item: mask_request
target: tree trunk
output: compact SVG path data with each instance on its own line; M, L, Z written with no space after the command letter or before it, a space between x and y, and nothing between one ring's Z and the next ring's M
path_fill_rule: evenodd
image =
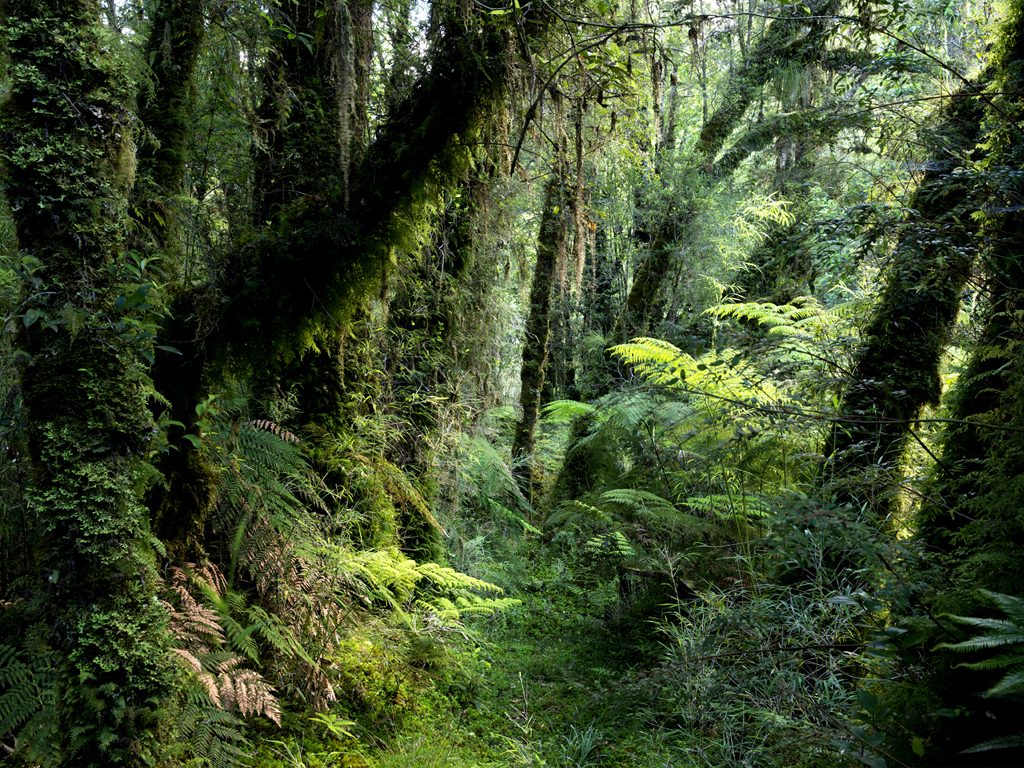
M2 641L16 646L28 641L36 669L50 667L56 707L42 740L51 740L65 766L139 765L150 759L162 702L172 690L166 616L157 599L158 580L147 512L138 495L152 475L145 456L155 430L147 402L153 388L145 373L156 319L152 306L155 287L137 268L134 274L123 241L127 229L126 196L132 184L130 90L121 72L103 57L98 3L19 0L8 3L7 28L12 67L10 100L0 115L0 152L26 270L22 347L28 355L23 375L23 395L28 414L32 468L26 495L37 548L38 576L33 607L35 624Z
M1008 5L1002 37L996 45L991 65L992 82L982 98L984 134L979 146L988 153L975 166L979 171L981 261L986 274L984 327L950 400L948 427L932 484L927 489L918 518L918 534L933 566L922 601L929 606L929 618L946 614L989 617L985 606L979 604L978 588L1016 596L1024 595L1024 482L1024 258L1024 184L1021 173L1024 157L1024 2L1016 0ZM959 711L957 718L909 723L913 733L921 734L931 749L925 757L930 765L1017 765L1020 761L1020 748L965 755L963 751L989 739L1013 737L1020 731L1020 697L970 697L996 680L974 670L964 671L964 655L935 648L937 642L954 640L947 627L913 617L903 623L912 629L903 640L904 650L927 676L916 688L926 687L935 702L931 710Z
M729 174L715 170L715 159L744 116L753 99L783 61L810 61L823 50L828 24L827 15L834 13L839 4L836 0L819 0L808 8L808 16L799 13L776 19L769 24L751 56L731 77L720 105L706 123L699 136L692 162L694 167L702 169L711 178L719 182ZM672 265L675 245L686 240L699 212L694 197L677 200L657 199L646 207L659 210L653 231L647 238L650 243L647 257L637 268L624 309L613 333L613 340L618 343L649 332L654 321L653 308L657 306L657 298ZM768 142L773 134L761 131L749 151ZM744 154L728 156L730 174ZM663 162L656 158L655 165L660 166ZM665 197L662 191L656 198Z
M146 130L138 154L139 173L136 185L137 217L162 250L171 247L178 216L174 198L184 192L185 173L195 111L195 86L194 77L200 49L205 35L205 0L161 0L157 5L144 52L152 73L151 89L143 89L138 117Z
M978 197L983 201L981 235L987 305L984 328L953 395L950 415L955 421L946 434L933 488L919 515L920 536L931 549L950 557L964 579L971 584L1016 595L1024 594L1024 572L1019 555L1024 543L1024 487L1019 480L1024 476L1024 258L1024 183L1020 180L1024 161L1024 135L1021 128L1024 111L1024 32L1020 24L1024 5L1018 0L1012 3L993 65L995 76L983 124L989 128L982 144L990 151L981 164L983 187Z
M205 33L205 0L162 0L156 6L144 52L150 65L151 87L142 90L139 115L144 131L137 158L138 173L133 194L132 213L151 242L140 242L138 248L161 254L164 273L175 282L183 266L179 228L178 198L187 194L186 172L196 105L195 73ZM178 430L167 436L174 447L162 455L157 464L166 481L151 488L146 504L152 511L152 524L172 561L197 560L202 552L201 540L206 517L215 502L215 476L194 447ZM170 417L190 430L202 392L203 361L179 321L203 307L185 305L188 295L172 299L170 315L163 321L163 342L174 347L176 352L156 350L152 374L156 389L170 402Z
M521 415L516 427L512 450L512 456L523 491L534 501L538 497L539 479L532 462L536 424L538 420L548 360L552 309L553 286L559 261L564 260L568 234L569 193L564 162L557 161L546 185L524 340L520 399Z
M970 222L973 199L970 176L961 172L978 141L981 112L978 88L969 87L954 97L934 132L925 138L935 154L924 165L925 173L911 203L912 219L905 224L892 258L886 288L868 327L840 409L841 417L832 428L824 450L828 461L826 475L831 488L841 501L868 502L882 519L893 510L892 503L899 489L899 464L913 424L924 406L937 404L940 396L939 366L976 251L975 228Z

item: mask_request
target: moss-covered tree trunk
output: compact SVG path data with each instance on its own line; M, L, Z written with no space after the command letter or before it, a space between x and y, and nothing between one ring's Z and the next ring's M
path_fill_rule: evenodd
M155 431L147 403L151 387L145 371L152 344L154 288L124 249L127 198L133 166L131 96L124 70L107 52L110 43L99 26L99 4L88 1L12 0L3 23L11 59L11 95L0 116L0 152L25 272L21 344L25 359L22 389L30 430L31 472L26 493L38 564L29 614L34 624L1 641L16 646L27 640L36 668L50 668L55 689L48 739L64 766L135 766L152 762L155 726L171 685L166 616L156 598L158 582L148 516L139 494L151 478L145 455Z
M532 460L533 456L536 426L538 420L548 361L552 313L553 288L559 262L564 260L568 236L569 192L564 161L558 160L546 183L530 296L529 310L526 322L521 373L520 416L515 432L512 450L512 456L522 488L533 500L537 498L538 478Z
M826 474L832 492L843 501L867 503L883 518L893 510L892 503L899 488L900 462L914 422L926 405L938 403L940 394L939 367L976 251L976 228L971 219L974 202L971 175L963 171L978 141L982 108L977 87L968 87L952 98L939 123L923 137L932 154L923 165L923 176L912 200L910 217L903 225L891 261L885 289L867 329L840 408L840 419L833 425L824 450L828 459Z
M195 109L195 72L205 32L205 0L162 0L156 4L144 50L151 74L150 83L140 93L139 118L144 127L138 155L139 172L136 187L136 215L161 249L173 248L172 239L179 216L175 197L183 194Z
M957 712L956 718L925 717L907 727L925 737L927 765L976 766L1020 764L1020 696L983 697L980 693L1012 669L964 670L964 660L981 660L938 648L938 642L957 640L952 622L933 619L948 614L990 617L988 604L978 594L979 587L1018 597L1024 595L1024 369L1024 115L1024 2L1015 0L1007 5L1007 15L989 67L993 79L979 103L984 112L976 171L981 264L985 274L982 299L985 305L982 330L949 400L949 423L931 485L927 486L918 516L917 536L925 547L928 580L922 579L921 602L928 606L928 615L898 617L911 630L900 638L901 649L927 674L916 684L916 701L922 701L921 691L931 698L929 711ZM1015 747L969 754L962 752L987 740L1015 738ZM981 658L990 659L1000 654L997 649Z
M986 274L984 297L986 305L984 327L953 395L950 416L955 420L946 434L933 488L922 508L919 522L922 539L935 551L945 554L959 570L959 576L969 583L1002 592L1024 595L1024 564L1019 556L1024 542L1024 357L1024 139L1024 2L1016 0L1010 6L993 64L993 81L986 98L983 142L988 154L980 161L982 264Z
M132 212L139 225L134 245L161 257L160 266L173 287L184 266L181 227L182 212L180 200L187 196L186 179L196 108L196 71L205 34L206 0L161 0L155 7L144 49L150 77L140 93L139 117L143 127L138 155L138 173L132 197ZM171 560L196 559L202 551L201 541L205 520L215 501L215 477L193 444L183 438L183 431L173 430L168 437L174 447L161 456L158 465L166 481L153 487L146 501L153 513L153 525ZM196 405L202 396L204 362L185 318L190 318L202 307L191 306L187 291L172 295L168 316L161 324L161 341L174 350L156 350L152 375L157 388L170 404L170 417L191 430Z
M712 181L719 182L727 178L746 154L763 146L772 138L772 132L755 130L738 143L740 151L724 157L728 162L720 169L716 169L716 159L730 137L736 130L754 99L784 61L807 62L819 56L828 37L829 17L839 6L838 0L818 0L806 7L770 22L750 56L730 78L719 106L707 121L700 134L690 162L694 168L703 170ZM647 258L638 266L624 307L613 334L614 340L621 341L650 331L658 296L674 261L674 249L678 243L685 242L700 212L693 190L684 190L679 197L666 200L660 189L653 207L661 209L645 240L650 243Z

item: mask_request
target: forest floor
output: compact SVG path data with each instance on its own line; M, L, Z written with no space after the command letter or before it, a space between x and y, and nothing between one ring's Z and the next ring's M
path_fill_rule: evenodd
M606 768L651 768L695 764L679 746L659 741L650 718L643 682L645 668L650 667L656 647L650 644L651 625L615 615L619 602L613 583L592 590L580 585L557 556L536 542L523 545L502 563L489 563L483 576L504 587L508 596L518 599L520 604L491 617L476 619L470 627L481 641L471 701L461 712L433 711L418 719L370 759L377 768L487 767L572 768L599 766Z

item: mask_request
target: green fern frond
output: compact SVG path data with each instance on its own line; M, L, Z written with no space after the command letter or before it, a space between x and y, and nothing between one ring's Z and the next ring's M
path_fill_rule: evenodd
M594 413L597 408L592 404L571 400L555 400L544 405L542 410L544 419L552 423L566 423L571 422L580 417Z
M576 499L561 503L545 520L546 527L552 528L572 526L578 529L590 527L594 523L602 525L611 525L613 521L613 516L605 510Z
M55 660L46 652L34 654L30 648L21 652L13 646L0 643L0 735L16 735L18 742L17 755L25 759L28 764L57 765L61 763L59 752L62 740L56 730L60 721L56 714L57 700L56 694L57 674Z
M642 337L634 339L629 343L614 346L609 349L610 353L632 367L640 375L653 383L663 385L673 385L684 381L686 369L693 363L693 358L667 341L651 338Z
M1018 749L1024 747L1024 734L1016 734L990 740L963 750L961 753L966 754L1008 749Z
M629 558L636 556L636 551L624 534L620 531L614 531L602 535L593 537L585 542L582 549L585 553L610 557Z
M671 514L675 513L677 509L674 503L658 495L648 491L629 488L619 488L606 491L601 496L601 501L606 504L615 505L629 509L635 512L647 511Z
M542 531L532 524L521 514L513 510L493 499L487 499L485 502L488 509L494 519L510 523L521 529L525 533L536 535L541 535Z
M760 496L748 494L731 495L727 494L714 494L700 497L690 497L686 499L685 504L706 514L714 515L723 518L730 518L736 515L763 518L770 514L770 506L767 500Z
M964 667L982 670L1005 669L1010 670L1000 681L986 691L987 696L1017 696L1024 693L1024 618L1024 599L1018 597L981 590L982 595L1000 608L1007 617L1006 619L992 619L975 617L953 616L947 617L962 625L981 628L992 632L973 637L959 643L943 643L937 647L964 653L987 651L997 648L1011 650L978 662L964 663Z
M417 565L420 576L431 585L441 590L450 592L466 590L471 590L493 594L502 594L503 590L498 586L484 580L473 577L434 562L424 562Z
M1006 697L1012 697L1024 694L1024 664L1019 658L1013 661L1017 661L1015 669L1006 675L994 686L987 691L987 695L991 696Z

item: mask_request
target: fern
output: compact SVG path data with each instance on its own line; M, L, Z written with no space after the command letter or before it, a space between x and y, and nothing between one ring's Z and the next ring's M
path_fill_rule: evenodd
M582 416L594 413L596 409L595 405L572 400L557 400L546 403L542 409L545 420L555 423L568 423Z
M179 734L179 740L170 756L183 762L186 757L212 768L223 766L251 766L250 746L244 735L244 722L234 714L212 702L208 691L193 684L186 689L183 705L176 718Z
M685 374L694 359L667 341L651 338L638 338L629 343L617 345L610 348L610 353L632 366L637 373L652 383L666 385L678 384L685 380Z
M280 725L280 707L271 685L255 670L243 667L246 661L258 663L262 655L253 635L258 633L278 649L294 653L295 644L286 628L283 633L279 622L257 607L247 606L242 597L227 590L223 577L211 563L188 569L172 568L170 602L166 603L172 632L179 644L175 652L214 706L237 711L244 716L256 715L263 716ZM246 626L232 614L243 611L250 620L255 616L258 620ZM206 605L198 600L193 590L206 599Z
M585 542L582 548L583 552L592 555L598 555L619 558L632 558L637 554L635 549L621 531L612 531L612 532L591 538Z
M649 512L656 514L673 514L677 511L675 505L670 501L651 492L629 488L607 490L602 494L601 499L603 503L626 508L638 513Z
M553 528L560 528L569 527L579 531L591 530L594 526L611 526L614 522L613 514L601 508L576 499L572 499L559 505L554 512L547 517L545 521L546 525Z
M716 494L699 497L690 497L685 500L685 504L701 512L723 518L731 518L737 515L746 517L765 518L770 514L770 506L767 500L762 497L748 494L733 495L729 494Z
M57 713L57 662L47 651L35 647L34 637L28 636L24 652L11 646L0 644L0 736L14 735L15 739L15 753L31 764L54 766L61 764L60 747L63 738L57 731L60 722ZM22 659L24 653L29 660Z
M998 682L986 691L986 696L1005 697L1016 697L1024 694L1024 598L1016 597L982 590L982 594L1004 613L1006 619L994 619L960 616L949 616L952 620L963 625L983 630L985 632L959 643L943 643L939 647L963 653L978 652L990 652L997 649L1005 649L1005 652L977 662L962 664L967 668L979 670L1008 670L1007 674Z

